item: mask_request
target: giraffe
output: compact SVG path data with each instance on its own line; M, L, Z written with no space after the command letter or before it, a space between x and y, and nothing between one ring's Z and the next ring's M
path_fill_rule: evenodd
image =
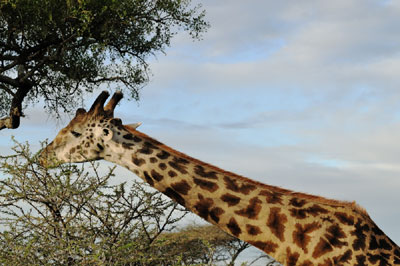
M369 216L366 211L354 203L328 199L318 196L310 195L260 183L224 170L188 156L161 143L136 129L141 124L123 125L121 120L114 117L114 109L123 96L121 92L116 92L108 103L104 105L110 93L104 90L97 98L88 112L81 108L77 110L76 115L70 122L40 154L41 165L48 166L68 162L80 162L103 159L126 167L153 187L209 222L216 225L226 232L253 245L271 256L284 265L380 265L400 265L400 248L387 236L382 232Z

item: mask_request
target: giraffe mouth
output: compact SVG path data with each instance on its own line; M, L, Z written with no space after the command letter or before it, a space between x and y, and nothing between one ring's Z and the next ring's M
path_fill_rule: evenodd
M39 160L38 158L39 163L42 167L49 168L47 169L55 168L62 163L57 160L55 154L48 151L48 146L47 146L40 151L39 156Z
M40 152L38 161L41 166L48 169L53 169L65 163L83 163L90 162L94 160L99 160L103 158L99 157L92 159L84 159L79 161L67 160L60 160L56 158L55 153L51 154L47 152L46 148L45 148Z

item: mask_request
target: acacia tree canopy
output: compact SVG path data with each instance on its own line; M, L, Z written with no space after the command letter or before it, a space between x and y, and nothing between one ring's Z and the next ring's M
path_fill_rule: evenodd
M190 0L14 0L5 0L0 2L0 118L0 130L6 128L18 128L23 109L30 104L43 100L47 111L57 117L60 111L71 112L82 100L85 93L89 93L102 84L114 84L132 98L138 99L138 91L148 80L148 65L146 61L150 55L154 55L158 51L163 51L170 43L171 38L180 30L188 31L195 40L210 26L204 19L205 14L200 5L193 7Z

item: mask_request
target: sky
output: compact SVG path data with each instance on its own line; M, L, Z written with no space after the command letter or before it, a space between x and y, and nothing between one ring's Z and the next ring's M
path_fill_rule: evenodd
M233 0L227 1L197 0L192 2L202 4L211 27L203 36L202 41L194 41L185 33L177 35L165 53L149 59L152 74L150 83L142 89L140 102L123 100L114 113L125 123L143 122L140 130L170 146L196 158L264 183L335 199L354 201L365 208L377 225L396 243L400 245L400 162L400 33L400 1L356 0L318 1L308 0L286 1L257 0L247 1ZM46 138L53 139L57 133L69 120L58 122L47 116L41 108L32 108L18 130L0 131L0 148L3 153L10 151L11 135L20 141L37 142ZM97 95L93 95L86 102L87 109Z

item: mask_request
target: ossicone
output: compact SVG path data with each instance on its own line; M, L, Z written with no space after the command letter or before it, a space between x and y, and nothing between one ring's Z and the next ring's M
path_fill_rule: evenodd
M109 117L113 117L114 110L119 101L123 98L123 95L121 91L119 91L115 92L111 99L109 101L106 106L104 106L106 101L109 96L109 94L107 91L103 91L96 99L92 105L89 111L90 114L95 115L103 115Z

